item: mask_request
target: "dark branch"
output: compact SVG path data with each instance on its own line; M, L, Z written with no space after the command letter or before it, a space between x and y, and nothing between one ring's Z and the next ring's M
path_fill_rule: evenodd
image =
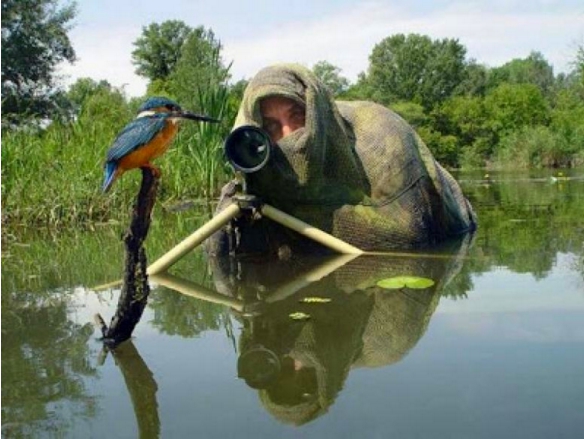
M124 278L116 312L108 328L103 322L101 326L103 339L108 346L114 346L130 338L135 327L140 320L150 292L146 270L147 262L145 251L143 247L150 225L152 212L156 198L159 177L152 168L144 167L142 171L142 182L139 194L134 206L130 226L123 239L125 246L126 253Z

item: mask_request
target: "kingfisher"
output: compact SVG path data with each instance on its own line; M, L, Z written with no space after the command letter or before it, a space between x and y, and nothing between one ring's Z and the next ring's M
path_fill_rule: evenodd
M184 110L175 102L165 97L149 97L138 110L137 117L122 129L108 151L105 166L105 177L102 188L103 192L108 192L115 180L127 170L146 167L152 169L155 175L160 175L160 171L149 162L166 152L178 130L178 122L185 119L209 122L219 122L219 120L207 116L195 114Z

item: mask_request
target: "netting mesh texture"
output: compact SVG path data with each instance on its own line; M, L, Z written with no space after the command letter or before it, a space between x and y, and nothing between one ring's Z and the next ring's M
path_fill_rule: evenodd
M262 126L261 100L270 96L289 97L306 107L306 125L280 140L268 165L260 172L245 175L248 191L264 201L363 250L409 249L431 245L452 236L475 230L476 219L472 209L454 178L438 164L417 134L401 117L381 105L369 102L335 102L325 86L318 81L311 71L301 66L283 64L262 69L250 82L246 90L234 128L243 125ZM225 190L218 209L231 202L230 190ZM254 224L254 233L265 234L274 233L261 225ZM239 221L237 233L245 234L250 222ZM283 239L267 236L266 240L278 246ZM233 228L222 233L233 233Z

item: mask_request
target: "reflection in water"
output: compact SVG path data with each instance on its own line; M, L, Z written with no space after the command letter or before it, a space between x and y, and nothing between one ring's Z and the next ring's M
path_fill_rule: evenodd
M253 389L257 389L261 403L278 420L296 425L304 424L327 412L341 390L351 368L386 366L401 360L421 338L438 303L441 291L460 269L468 248L470 236L445 253L433 257L415 258L367 257L341 256L317 260L304 259L272 263L234 260L229 258L212 260L215 284L219 293L168 274L152 276L152 281L193 297L230 306L243 325L239 341L238 375ZM408 289L386 290L376 286L377 280L400 275L427 277L435 281L435 286L422 290ZM301 300L312 296L331 300L324 303L306 303ZM289 316L297 311L311 316L307 320L295 321Z
M571 382L576 380L582 349L579 327L581 308L555 313L542 305L541 319L526 314L537 297L553 304L560 300L555 292L576 292L580 298L584 279L584 180L560 184L498 181L487 186L468 183L465 190L479 214L480 226L467 260L463 251L449 259L375 259L337 260L323 268L319 261L292 261L285 265L266 265L237 262L214 261L215 280L208 278L207 262L201 253L194 253L172 268L174 273L204 286L197 295L208 303L160 287L154 291L149 306L150 320L142 320L138 340L152 346L145 357L160 383L182 409L196 405L164 380L177 375L178 365L160 366L159 354L209 331L226 329L236 315L244 330L236 335L238 348L239 372L250 386L243 385L245 395L256 391L269 411L280 419L300 424L324 413L335 402L352 368L388 365L404 358L425 332L439 295L458 298L470 293L467 301L442 303L450 308L485 309L514 298L519 318L534 317L534 325L519 329L537 339L540 326L554 334L553 343L531 344L522 341L497 351L500 334L515 335L504 323L517 320L515 314L485 315L492 327L492 339L475 337L473 332L451 333L434 317L428 350L440 350L435 359L441 359L444 333L453 338L453 350L473 346L476 356L462 354L463 363L442 365L456 371L451 380L439 383L462 388L452 400L441 398L442 386L430 386L422 396L442 402L439 409L426 410L455 423L462 407L475 417L462 425L512 436L501 423L498 430L489 419L495 415L516 426L529 419L534 429L539 428L538 419L552 419L553 410L581 409L581 388ZM120 368L95 368L97 353L89 318L80 317L78 286L97 285L120 277L123 255L117 229L108 225L92 233L71 233L52 240L45 236L2 237L2 437L77 436L90 426L98 437L105 436L112 421L125 421L117 411L124 398L100 392L130 369L118 361ZM166 224L156 224L148 244L149 255L154 259L205 221L186 212L183 223L173 216ZM439 283L431 290L388 291L375 288L376 279L405 274L431 277ZM154 377L145 378L151 402L134 407L143 431L159 434ZM511 385L520 377L516 398L477 379L477 372L498 377ZM171 424L192 428L193 420L180 412L174 419L168 410L159 414L165 429ZM546 427L568 433L578 423L555 412L555 422L546 422ZM559 321L573 322L572 345L562 340ZM418 406L407 400L400 401L399 417L418 412ZM418 380L417 370L392 368L390 375ZM303 304L297 300L311 296L331 297L331 303ZM196 386L217 382L224 376L208 378L204 373L190 381ZM468 321L450 315L452 324L478 325L473 315L464 314ZM312 315L308 321L293 321L287 316L297 310ZM347 393L347 404L359 413L360 396ZM115 292L87 295L106 302L117 296ZM206 347L188 355L205 356L214 347ZM534 355L527 371L525 353L531 348ZM130 413L126 427L131 430L137 424ZM391 418L380 416L375 423L385 426ZM85 310L90 317L98 306L94 303ZM468 385L473 385L473 398L466 400ZM390 398L379 398L376 403L392 405ZM498 406L503 400L508 406L505 416ZM265 425L261 419L251 419L251 426ZM241 389L228 386L229 398ZM346 265L326 276L337 263ZM343 430L349 422L335 420ZM187 281L183 292L193 291ZM158 395L160 405L169 404ZM232 406L242 406L238 398ZM529 297L518 293L529 290Z
M526 180L506 181L491 185L469 184L465 186L465 192L479 213L480 225L478 230L474 253L479 252L487 257L479 262L470 264L468 268L475 272L486 272L496 267L506 267L517 273L529 273L537 279L542 279L547 276L557 261L558 252L584 255L584 179L580 178L560 184L551 184L548 179L541 181Z
M158 387L153 375L139 353L131 340L127 340L116 347L111 352L122 374L131 399L135 414L140 438L155 438L159 437L160 431L160 422L158 414L158 406L156 395Z
M88 394L84 378L96 375L96 370L91 364L91 353L87 343L93 332L92 324L81 325L72 321L68 307L72 295L60 294L12 293L3 289L2 294L2 432L2 437L37 437L45 435L65 436L70 427L72 415L82 418L92 417L95 412L95 399ZM67 407L67 410L57 410L58 406Z

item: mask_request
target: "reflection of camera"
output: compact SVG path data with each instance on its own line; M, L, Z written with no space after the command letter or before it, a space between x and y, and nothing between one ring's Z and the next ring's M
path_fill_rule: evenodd
M281 363L277 355L272 351L260 345L253 347L242 353L238 359L237 369L239 378L243 378L250 387L257 389L265 388L274 382L280 374L281 368Z
M269 135L261 128L249 125L245 125L237 128L227 137L224 147L227 159L236 170L246 173L251 173L256 172L263 168L269 161L273 146Z

